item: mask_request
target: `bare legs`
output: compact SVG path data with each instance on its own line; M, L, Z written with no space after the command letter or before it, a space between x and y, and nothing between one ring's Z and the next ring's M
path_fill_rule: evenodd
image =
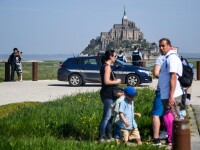
M152 120L153 134L153 138L157 139L158 138L159 138L160 124L160 120L159 116L152 116Z

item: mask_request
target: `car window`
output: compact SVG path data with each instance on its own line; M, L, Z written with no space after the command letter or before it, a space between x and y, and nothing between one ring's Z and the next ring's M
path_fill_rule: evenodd
M78 64L79 60L80 59L72 59L71 63L74 64Z
M84 58L80 58L79 60L78 58L78 63L77 64L83 65L84 63Z
M98 63L97 64L97 59L93 58L87 58L86 60L85 58L84 64L97 65Z

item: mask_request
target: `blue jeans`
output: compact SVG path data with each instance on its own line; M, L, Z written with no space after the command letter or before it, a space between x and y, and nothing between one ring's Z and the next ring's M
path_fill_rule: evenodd
M101 100L103 104L103 114L99 127L99 139L103 139L103 137L105 134L107 138L111 138L112 128L112 121L113 119L111 105L113 104L113 100L111 99L105 99L102 97L101 96Z
M116 123L114 123L114 138L116 139L120 139L121 137L121 130L120 126Z

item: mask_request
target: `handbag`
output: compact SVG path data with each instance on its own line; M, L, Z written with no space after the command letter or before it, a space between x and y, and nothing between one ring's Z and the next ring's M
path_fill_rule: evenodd
M164 113L163 118L163 122L167 131L168 137L168 142L171 143L172 143L172 136L173 122L175 118L173 113L172 112L171 108L170 108Z
M163 121L167 131L168 137L168 142L171 143L172 143L172 139L173 135L172 133L173 129L173 122L175 119L175 117L172 111L172 108L171 107L164 113L163 117ZM177 111L176 105L175 103L172 107L174 107L176 115L179 115Z

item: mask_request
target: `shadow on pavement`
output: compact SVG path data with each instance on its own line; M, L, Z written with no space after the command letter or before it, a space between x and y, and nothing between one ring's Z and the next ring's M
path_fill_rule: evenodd
M76 86L78 87L101 87L101 85L99 84L86 84L81 86ZM68 84L50 84L47 86L54 86L67 87L75 87L75 86L71 86Z

